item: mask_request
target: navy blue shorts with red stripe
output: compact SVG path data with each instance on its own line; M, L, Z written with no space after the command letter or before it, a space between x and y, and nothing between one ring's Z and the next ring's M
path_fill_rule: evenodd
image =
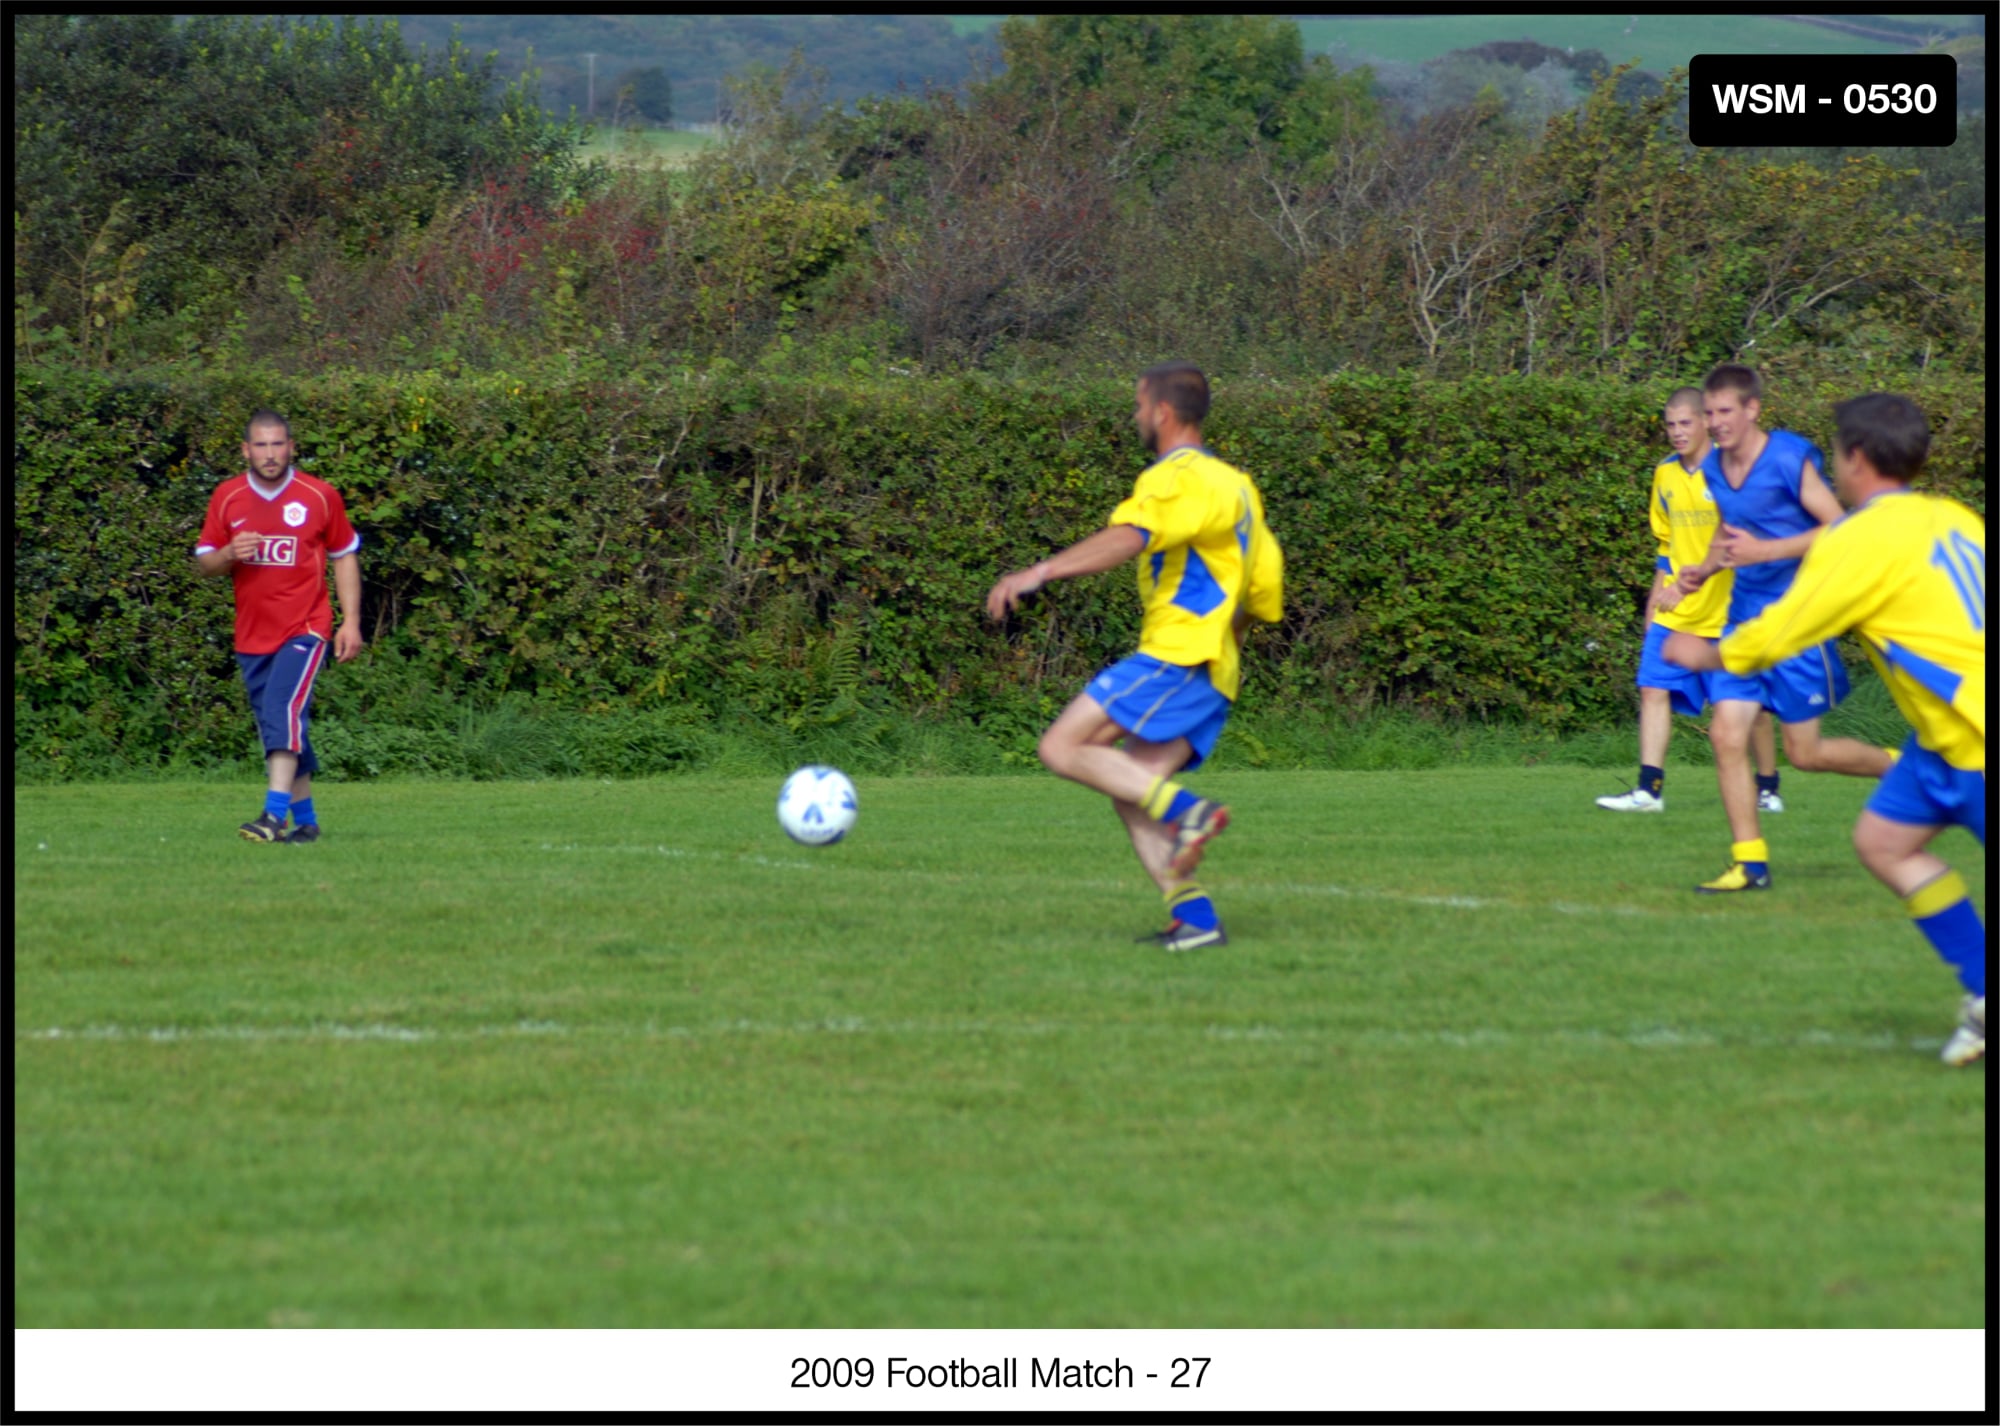
M327 641L311 634L288 638L277 650L267 654L236 654L265 752L290 751L299 754L298 775L310 775L319 768L308 737L309 715L314 683L326 657Z

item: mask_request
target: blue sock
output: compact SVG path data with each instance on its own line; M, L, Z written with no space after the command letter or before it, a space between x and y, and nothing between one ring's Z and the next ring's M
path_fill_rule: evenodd
M1983 997L1985 986L1986 949L1983 924L1968 897L1966 885L1957 872L1949 871L1903 900L1918 930L1929 940L1941 958L1953 967L1967 994Z
M282 823L292 802L289 793L267 790L264 809L265 813Z
M1637 785L1641 789L1656 797L1662 796L1664 774L1662 768L1649 765L1641 765Z
M290 809L293 822L299 826L316 825L316 815L311 797L291 801Z
M1756 789L1761 793L1767 792L1774 794L1778 792L1780 779L1779 774L1775 773L1769 775L1755 774Z
M1194 793L1183 788L1178 790L1169 805L1166 814L1161 820L1170 824L1176 823L1201 800Z
M1173 917L1200 930L1213 929L1219 925L1219 916L1206 892L1196 884L1188 883L1176 890L1169 898L1169 909Z

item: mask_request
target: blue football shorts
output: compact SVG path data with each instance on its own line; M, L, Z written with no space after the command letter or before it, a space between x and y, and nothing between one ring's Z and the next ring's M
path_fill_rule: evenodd
M289 638L275 651L265 654L236 654L265 752L290 751L299 754L298 775L309 775L319 768L307 735L314 683L325 659L329 641L307 633Z
M1669 692L1672 711L1683 716L1698 717L1710 700L1709 687L1710 674L1705 671L1689 670L1667 661L1660 653L1670 630L1658 621L1649 625L1643 644L1636 679L1638 688L1659 688Z
M1205 664L1190 667L1171 664L1146 654L1135 654L1105 669L1086 685L1085 694L1102 707L1113 722L1130 734L1156 743L1185 737L1194 751L1184 770L1198 768L1215 749L1232 704L1212 686Z
M1771 711L1781 723L1802 723L1825 715L1847 697L1850 683L1834 640L1805 650L1761 672L1741 676L1722 669L1708 674L1708 695L1711 702L1752 701ZM1733 624L1724 630L1724 639L1735 628Z
M1907 739L1895 764L1890 768L1866 803L1866 809L1890 821L1917 826L1961 826L1971 832L1983 845L1986 820L1985 773L1954 768L1935 752L1919 745L1913 732Z

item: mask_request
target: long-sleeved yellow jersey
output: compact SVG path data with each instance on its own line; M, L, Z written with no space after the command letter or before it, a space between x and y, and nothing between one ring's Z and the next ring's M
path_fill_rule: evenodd
M1821 532L1806 555L1789 590L1754 618L1738 626L1718 645L1724 666L1737 674L1766 668L1795 653L1850 629L1857 633L1921 744L1958 769L1983 773L1985 757L1985 533L1982 518L1963 505L1944 497L1900 491L1873 497Z
M1207 665L1212 687L1233 701L1240 687L1240 650L1234 622L1239 606L1259 621L1275 622L1281 615L1283 565L1281 548L1265 522L1262 498L1252 478L1199 447L1181 447L1166 454L1140 474L1131 496L1115 509L1108 524L1136 526L1148 536L1137 570L1144 617L1138 651L1179 666Z

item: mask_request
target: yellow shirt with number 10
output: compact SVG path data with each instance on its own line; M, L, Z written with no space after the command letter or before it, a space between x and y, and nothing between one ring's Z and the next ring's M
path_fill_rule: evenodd
M1753 672L1850 629L1857 633L1921 745L1962 771L1985 771L1985 525L1976 513L1949 498L1901 491L1876 496L1824 529L1807 552L1788 591L1720 642L1723 665L1735 674Z

